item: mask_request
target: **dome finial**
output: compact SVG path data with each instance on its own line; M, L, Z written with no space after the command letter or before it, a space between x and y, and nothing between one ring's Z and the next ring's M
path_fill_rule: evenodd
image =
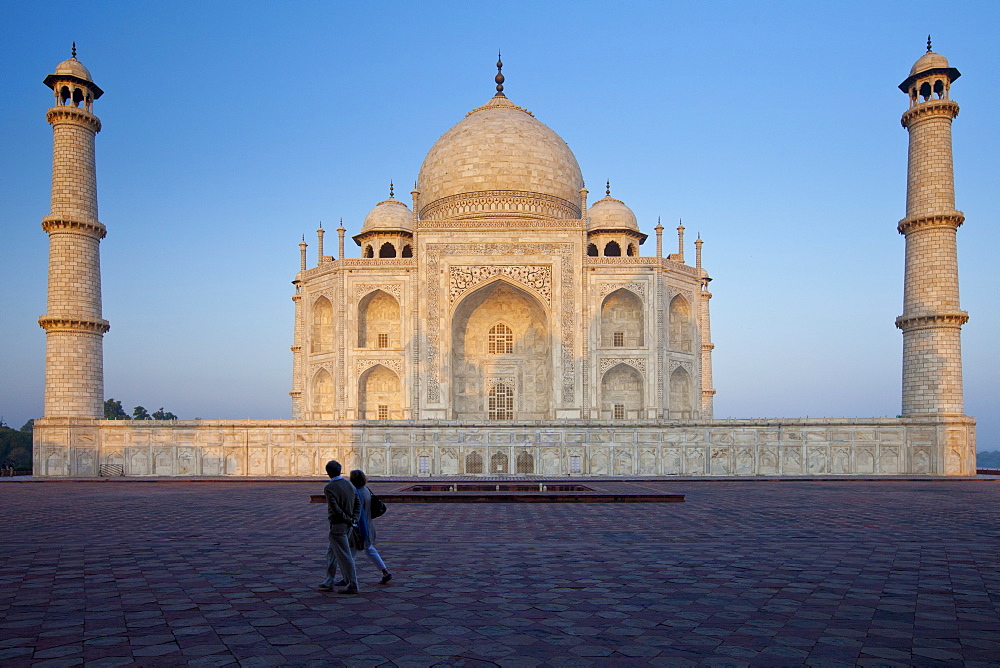
M394 197L394 185L392 179L390 182L390 190L389 197L392 198Z
M502 73L503 62L502 64L500 51L498 49L498 60L496 65L498 70L498 72L495 78L497 94L496 95L501 97L505 97L503 91L504 87L503 84L505 79Z
M72 42L72 58L76 59L77 54L76 43L74 42L76 41Z
M931 40L931 36L932 35L928 34L927 41L927 52L930 52L932 49Z
M609 178L606 182L606 196L610 196L610 181Z

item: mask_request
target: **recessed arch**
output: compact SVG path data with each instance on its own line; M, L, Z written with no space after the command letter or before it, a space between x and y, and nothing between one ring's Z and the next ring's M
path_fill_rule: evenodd
M488 416L489 393L496 383L509 381L515 393L516 418L543 419L552 415L552 370L549 316L541 301L527 290L500 277L479 286L464 297L456 306L452 314L451 333L451 387L454 416L459 419L482 419Z
M602 302L601 307L600 339L602 347L615 347L636 348L645 347L644 334L644 309L642 300L633 292L625 288L619 288L606 296Z
M401 258L413 258L412 246L408 244L404 245L401 254Z
M313 302L311 318L312 323L311 334L311 352L316 353L329 352L333 350L333 310L331 302L325 297L321 297Z
M587 247L587 256L593 257L597 257L599 254L598 249L596 245L590 242Z
M636 245L632 243L629 243L626 250L626 256L633 257L638 255L638 253Z
M325 369L319 369L313 377L311 390L311 410L315 414L329 413L333 411L334 395L334 383L332 375Z
M397 254L395 245L390 242L386 242L381 245L379 252L379 258L395 258Z
M377 364L366 370L359 379L359 390L358 394L359 414L360 419L376 420L381 419L402 419L402 409L401 384L397 374L382 364Z
M358 346L362 348L401 348L401 314L399 302L390 294L382 290L375 290L364 297L358 304Z
M604 256L609 257L618 257L622 255L621 246L615 241L610 241L605 245L604 250Z
M367 259L371 259L375 257L374 248L370 245L366 245L362 256Z
M691 419L693 414L692 389L691 376L684 367L679 366L669 375L669 392L668 415L670 419Z
M669 349L678 351L689 352L693 349L692 313L690 304L684 296L676 295L671 301L669 307Z
M619 363L606 371L601 379L601 413L603 418L620 420L637 418L644 407L643 400L644 381L642 375L633 367L623 363Z
M466 474L482 474L484 466L483 458L479 452L474 451L467 454L465 459L466 463L465 470Z

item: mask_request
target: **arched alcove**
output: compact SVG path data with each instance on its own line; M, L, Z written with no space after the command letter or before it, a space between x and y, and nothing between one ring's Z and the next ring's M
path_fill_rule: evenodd
M332 413L334 401L334 382L331 374L325 369L321 369L313 376L311 396L311 410L317 418L322 414L327 414Z
M386 242L381 245L379 252L379 258L395 258L397 255L395 246L391 242Z
M384 419L399 419L403 418L402 411L401 382L395 372L380 364L369 368L359 379L359 406L358 413L360 418L369 420Z
M621 420L637 418L644 407L643 402L643 393L644 383L642 375L634 367L621 363L611 368L604 374L601 380L601 414L603 419L612 419Z
M669 376L669 392L668 415L670 419L691 419L693 415L691 378L687 370L682 367L677 367Z
M382 290L375 290L360 301L358 307L358 346L364 348L401 348L401 321L399 304L393 296Z
M607 295L601 305L600 339L602 347L613 347L636 348L644 347L644 309L642 301L635 293L624 288L620 288Z
M616 257L621 256L621 248L619 244L615 241L610 241L605 245L604 250L604 256L609 257Z
M320 297L313 303L312 308L311 352L318 353L333 351L333 310L331 302L326 297Z
M671 301L669 307L669 349L686 352L692 351L693 342L692 319L691 307L686 299L681 295L677 295Z
M552 365L548 315L539 300L522 288L501 279L490 282L467 295L458 305L452 314L452 404L454 416L459 419L482 419L489 416L489 392L501 383L513 391L514 418L543 419L552 415Z

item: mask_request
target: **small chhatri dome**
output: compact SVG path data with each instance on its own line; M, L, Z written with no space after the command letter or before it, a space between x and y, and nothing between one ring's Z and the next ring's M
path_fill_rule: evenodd
M574 219L580 216L580 191L583 186L582 174L575 156L564 140L525 109L514 104L499 90L486 104L475 109L438 139L428 153L420 169L417 189L420 193L420 216L424 219L459 219L499 217Z
M55 74L60 75L68 75L92 82L92 79L89 70L78 61L76 57L76 45L73 41L72 48L72 53L71 58L60 63L55 70Z
M594 203L590 208L588 214L589 218L588 231L604 230L623 230L640 231L636 217L630 208L621 201L608 195Z
M927 51L915 62L910 71L911 76L933 69L946 68L950 67L947 58L942 55L932 51Z
M412 213L405 204L391 196L387 200L381 201L369 212L365 218L361 232L362 234L375 231L401 231L412 232Z

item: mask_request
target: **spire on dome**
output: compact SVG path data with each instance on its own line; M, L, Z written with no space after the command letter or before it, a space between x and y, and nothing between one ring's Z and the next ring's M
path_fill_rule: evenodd
M931 40L931 36L929 33L927 39L927 44L926 49L929 53L932 49Z
M502 71L503 63L502 63L500 51L498 49L498 60L496 65L498 70L496 77L495 75L496 89L496 96L501 97L505 97L503 90L504 88L503 84L505 80Z
M77 50L75 41L73 42L72 43L72 48L71 52L72 54L72 58L76 58L77 54Z
M389 197L392 198L394 197L394 185L392 179L390 182L390 188Z
M609 178L606 182L606 196L610 196L610 181Z

